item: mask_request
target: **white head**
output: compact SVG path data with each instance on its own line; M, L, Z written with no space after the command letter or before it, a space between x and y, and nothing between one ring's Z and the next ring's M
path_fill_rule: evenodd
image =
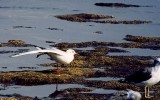
M76 50L70 49L69 48L66 52L74 55L77 54L75 51Z
M127 95L127 100L141 100L142 97L140 93L139 92L128 89L126 90L128 90Z

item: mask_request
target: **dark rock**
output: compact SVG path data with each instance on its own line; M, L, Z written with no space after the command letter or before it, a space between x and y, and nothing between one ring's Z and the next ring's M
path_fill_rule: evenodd
M150 6L143 6L130 4L118 3L95 3L96 6L109 7L152 7Z

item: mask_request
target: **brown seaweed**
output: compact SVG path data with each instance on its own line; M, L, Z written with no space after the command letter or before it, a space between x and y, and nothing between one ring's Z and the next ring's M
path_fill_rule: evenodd
M60 15L54 16L57 18L64 20L75 22L91 22L100 23L104 23L108 24L106 23L113 24L138 24L151 23L152 21L135 20L119 20L121 21L113 20L107 20L105 19L112 18L116 18L113 16L105 15L91 14L81 13L79 14L72 14ZM100 20L97 19L102 19Z

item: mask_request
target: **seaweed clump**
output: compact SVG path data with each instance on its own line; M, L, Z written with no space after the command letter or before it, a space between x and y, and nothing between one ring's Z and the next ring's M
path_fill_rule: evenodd
M22 46L27 43L23 42L25 41L20 40L9 40L8 43L8 45L21 46Z
M105 15L91 14L81 13L79 14L72 14L60 15L54 16L57 18L64 20L75 22L91 22L100 23L104 23L108 24L106 23L115 24L138 24L151 23L151 21L136 20L119 20L121 21L113 20L103 20L105 19L112 18L116 18L113 16ZM102 20L97 20L99 19L104 19Z
M71 21L80 22L89 22L93 19L98 19L111 18L115 18L113 16L101 15L95 14L91 14L82 13L78 14L70 14L64 15L60 15L54 16L60 19Z
M155 50L159 50L160 48L160 37L147 37L139 36L125 35L127 36L123 39L125 40L135 42L131 44L139 44L139 47L142 48L149 48Z
M124 39L124 40L129 41L138 42L142 43L149 42L153 42L160 43L160 37L148 37L140 36L126 35Z
M0 45L1 47L5 46L18 47L24 47L35 46L31 44L27 44L25 41L19 40L8 40L8 42L6 43L1 43Z
M74 68L67 68L63 69L60 69L64 72L60 74L60 76L56 74L54 74L52 70L44 71L32 71L16 72L1 72L0 75L0 83L5 84L7 83L8 84L26 85L38 85L45 84L62 83L78 83L82 81L84 76L85 77L86 77L90 75L90 74L94 74L95 71L90 69Z

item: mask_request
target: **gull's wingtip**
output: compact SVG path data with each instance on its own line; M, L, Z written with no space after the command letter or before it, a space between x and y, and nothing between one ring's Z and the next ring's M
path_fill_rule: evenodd
M8 57L12 58L17 57L20 55L15 54L17 55L12 55Z
M37 46L36 49L38 50L42 50L42 48Z

